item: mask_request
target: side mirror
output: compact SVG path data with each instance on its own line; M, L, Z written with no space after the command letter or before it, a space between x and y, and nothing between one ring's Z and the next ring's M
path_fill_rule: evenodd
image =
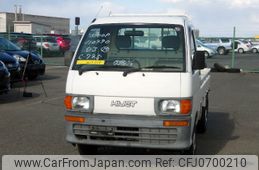
M205 56L205 52L203 51L196 51L194 55L193 62L193 69L196 70L200 70L206 68Z

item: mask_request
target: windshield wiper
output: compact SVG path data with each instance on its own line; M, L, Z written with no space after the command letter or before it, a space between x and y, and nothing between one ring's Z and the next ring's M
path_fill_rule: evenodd
M151 66L139 68L132 68L127 70L123 72L123 76L125 77L130 73L132 73L147 69L160 69L167 68L180 69L180 67L170 66L161 65L157 66Z
M110 69L119 68L125 68L123 69L128 68L133 68L129 66L114 65L101 65L103 66L88 68L89 67L85 67L83 66L79 68L79 75L81 75L86 72L90 71L99 70L108 69L106 68Z
M130 73L137 72L142 70L142 68L132 68L130 69L129 69L123 72L123 76L125 77Z

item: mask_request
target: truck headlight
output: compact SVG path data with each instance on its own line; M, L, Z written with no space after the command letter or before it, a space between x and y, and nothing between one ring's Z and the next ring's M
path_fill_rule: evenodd
M180 101L174 100L163 100L160 104L160 108L161 112L166 113L180 113Z
M90 99L87 97L73 97L72 102L72 109L86 111L90 109Z
M72 111L81 112L85 112L92 113L94 104L94 97L92 96L76 96L66 95L64 99L64 104L67 110Z
M159 114L164 114L162 115L171 114L190 114L192 109L192 100L190 99L174 100L166 99L168 100L160 100L158 107L159 107Z

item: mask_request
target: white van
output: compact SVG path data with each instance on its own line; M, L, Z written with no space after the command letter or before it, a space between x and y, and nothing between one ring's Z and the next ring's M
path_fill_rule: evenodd
M196 52L194 30L187 17L172 15L118 15L94 20L83 37L75 53L68 74L66 88L65 106L67 110L65 116L67 131L66 141L78 146L80 154L95 154L99 146L170 149L175 150L180 150L189 154L194 154L196 150L196 132L205 132L207 124L208 108L208 98L210 75L210 69L205 68L205 61L204 52Z

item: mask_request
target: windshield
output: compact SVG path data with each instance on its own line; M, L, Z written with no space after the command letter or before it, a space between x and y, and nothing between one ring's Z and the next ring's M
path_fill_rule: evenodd
M20 48L8 40L3 38L0 38L0 50L7 51L17 51L22 50Z
M56 43L56 38L54 37L44 37L43 41L46 42Z
M86 69L91 70L100 68L113 69L115 68L119 70L127 69L131 68L135 69L151 71L173 71L177 72L184 71L185 67L184 32L182 26L176 25L101 25L90 27L84 37L77 53L73 67L74 70Z
M202 46L202 47L211 48L200 41L201 40L196 40L196 44Z

